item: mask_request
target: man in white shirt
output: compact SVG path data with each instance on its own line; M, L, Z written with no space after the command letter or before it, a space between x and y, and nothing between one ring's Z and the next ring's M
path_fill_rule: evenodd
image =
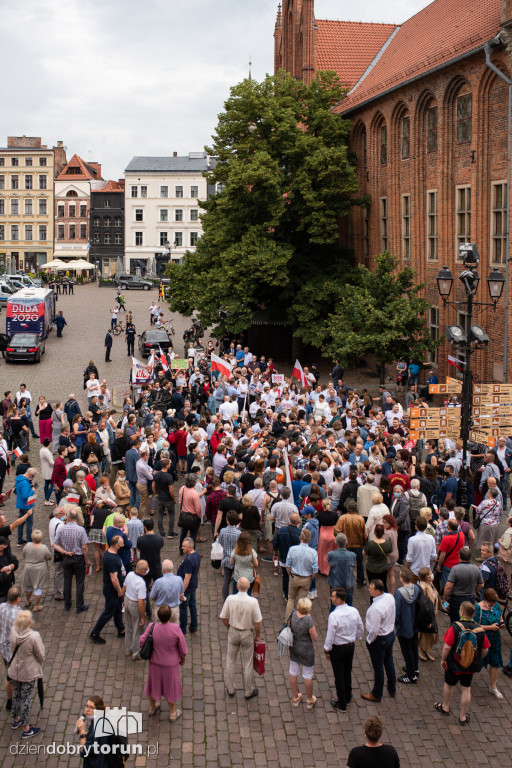
M326 638L324 644L324 653L331 663L335 680L337 699L330 701L331 706L336 710L344 712L352 698L352 683L351 676L355 645L355 640L361 638L364 633L364 627L358 610L346 604L347 591L340 587L331 590L331 600L335 608L329 615Z
M258 599L246 595L250 585L246 578L240 577L237 583L238 593L227 597L220 614L220 618L228 629L228 641L224 675L227 692L230 697L235 696L235 688L234 681L236 657L240 648L242 671L246 699L250 699L258 695L258 690L254 685L254 670L253 666L254 644L260 637L262 619Z
M394 633L396 614L395 601L393 595L384 592L384 583L379 579L373 579L369 586L369 592L372 599L372 603L366 614L367 646L374 671L374 684L371 693L361 693L362 698L370 702L380 703L383 694L384 684L384 671L387 678L387 685L390 697L394 698L396 694L396 674L393 659L393 648L395 637Z
M101 389L99 380L95 376L92 371L89 375L89 379L86 383L86 386L89 406L91 401L92 397L97 396L98 398L101 393Z
M140 659L140 649L139 636L144 625L145 621L145 612L147 588L144 576L148 573L149 569L147 561L143 560L139 560L134 571L127 573L123 586L124 602L125 644L125 656L131 656L134 661Z
M224 397L224 402L219 406L219 410L224 421L229 422L233 414L238 413L238 406L237 402L236 395L232 395L231 397L227 396Z
M427 521L422 517L418 517L416 521L416 527L417 533L408 540L408 544L406 558L406 567L410 569L414 576L414 583L418 583L418 574L421 568L427 567L432 569L436 558L435 537L425 532L427 527Z

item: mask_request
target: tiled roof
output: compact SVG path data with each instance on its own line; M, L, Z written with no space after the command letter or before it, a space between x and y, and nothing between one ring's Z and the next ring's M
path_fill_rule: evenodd
M57 180L66 181L91 180L101 178L98 164L88 164L77 155L75 154L64 167L62 171L57 178ZM80 173L74 174L68 174L67 171L69 167L80 167Z
M501 13L501 0L447 0L436 0L402 24L384 51L378 56L373 66L336 110L342 114L394 88L474 51L490 40L500 31Z
M120 185L120 182L112 180L108 180L101 189L93 190L96 192L114 192L123 191L124 187Z
M317 38L317 51L316 70L323 70L330 69L336 72L345 86L352 88L363 74L371 62L397 27L392 24L387 24L322 20L315 20L318 29Z

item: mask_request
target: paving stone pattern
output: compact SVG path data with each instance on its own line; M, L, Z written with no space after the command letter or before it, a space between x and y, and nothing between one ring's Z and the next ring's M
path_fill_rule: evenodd
M22 742L19 731L13 732L5 709L0 718L0 746L3 768L36 764L50 767L79 765L79 757L47 755L41 748L52 744L78 743L73 726L89 695L101 694L108 705L143 713L143 733L129 739L159 753L129 758L128 766L189 766L193 768L284 768L335 765L345 766L349 749L363 742L362 727L367 715L380 714L385 722L384 740L397 748L403 768L510 765L507 738L512 691L509 680L500 674L499 685L506 698L500 704L488 692L488 674L484 671L474 679L470 727L461 729L455 715L445 718L433 711L433 702L440 700L443 680L438 661L422 664L419 685L399 687L395 700L385 697L379 706L362 701L359 694L370 689L372 674L364 641L357 642L353 679L353 701L345 714L333 711L328 702L334 695L332 671L322 652L328 613L329 593L325 576L318 577L318 599L314 601L313 614L318 630L315 687L318 703L314 711L292 707L288 679L288 657L277 657L276 640L285 611L280 579L273 576L272 564L261 563L262 587L260 601L263 617L262 639L267 643L266 673L258 679L259 697L245 702L240 673L234 700L227 697L223 680L223 657L227 632L218 617L221 609L221 575L210 566L211 531L205 526L208 542L197 546L203 557L198 594L199 633L188 637L189 654L183 671L183 716L171 726L164 711L156 718L148 718L148 702L144 697L145 663L125 659L123 640L118 639L112 623L103 632L108 644L96 647L87 637L103 606L101 573L86 578L87 614L64 613L63 605L46 596L43 611L36 615L36 626L43 636L47 657L44 668L46 698L42 711L36 699L32 706L32 723L42 727L43 733L29 742L32 751L39 745L39 756L12 754ZM104 364L102 346L114 292L87 285L58 300L69 323L62 340L51 335L41 366L0 366L1 390L16 387L24 379L35 398L43 390L52 401L74 391L83 398L80 374L91 357L97 362L101 376L125 381L128 368L124 341L115 339L111 366ZM134 309L138 332L145 328L146 309L155 293L147 294L128 293L128 307ZM49 507L44 507L40 487L34 523L43 530L47 542ZM363 616L370 602L365 588L355 593L355 604ZM166 538L163 555L179 563L177 542ZM31 460L39 468L38 441L32 441ZM3 510L10 522L16 515L12 498ZM176 323L178 341L189 320L179 317ZM503 635L505 660L510 650L510 637ZM397 670L403 664L397 643L395 652ZM453 712L458 713L459 690L452 699ZM14 552L21 557L15 534L12 538ZM441 616L441 633L449 626L446 617ZM439 658L440 644L434 651Z

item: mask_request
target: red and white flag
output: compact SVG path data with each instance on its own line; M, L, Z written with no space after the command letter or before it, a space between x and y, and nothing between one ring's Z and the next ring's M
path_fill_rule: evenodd
M308 385L304 372L300 363L297 358L292 373L293 377L300 381L302 386L305 387Z
M211 370L220 372L223 376L230 377L232 373L233 366L228 363L218 356L213 353L211 355Z
M165 372L170 369L169 368L166 357L164 353L160 347L159 348L160 362L162 366L164 372Z
M450 355L448 355L448 364L458 369L459 370L464 371L465 367L465 361L463 361Z
M18 447L17 447L14 449L14 453L17 458L19 458L23 455L23 451Z
M78 505L80 501L80 495L76 492L72 491L74 492L68 493L68 494L65 499L66 503L68 503Z
M36 495L34 491L33 491L28 498L26 503L26 507L27 509L35 505Z

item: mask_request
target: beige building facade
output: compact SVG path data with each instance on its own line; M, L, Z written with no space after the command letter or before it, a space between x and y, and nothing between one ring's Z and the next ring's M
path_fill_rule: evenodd
M7 271L21 270L27 272L37 272L42 266L53 258L54 244L54 181L66 164L66 153L62 141L51 147L41 144L41 137L8 137L7 147L0 148L0 266L4 266Z

